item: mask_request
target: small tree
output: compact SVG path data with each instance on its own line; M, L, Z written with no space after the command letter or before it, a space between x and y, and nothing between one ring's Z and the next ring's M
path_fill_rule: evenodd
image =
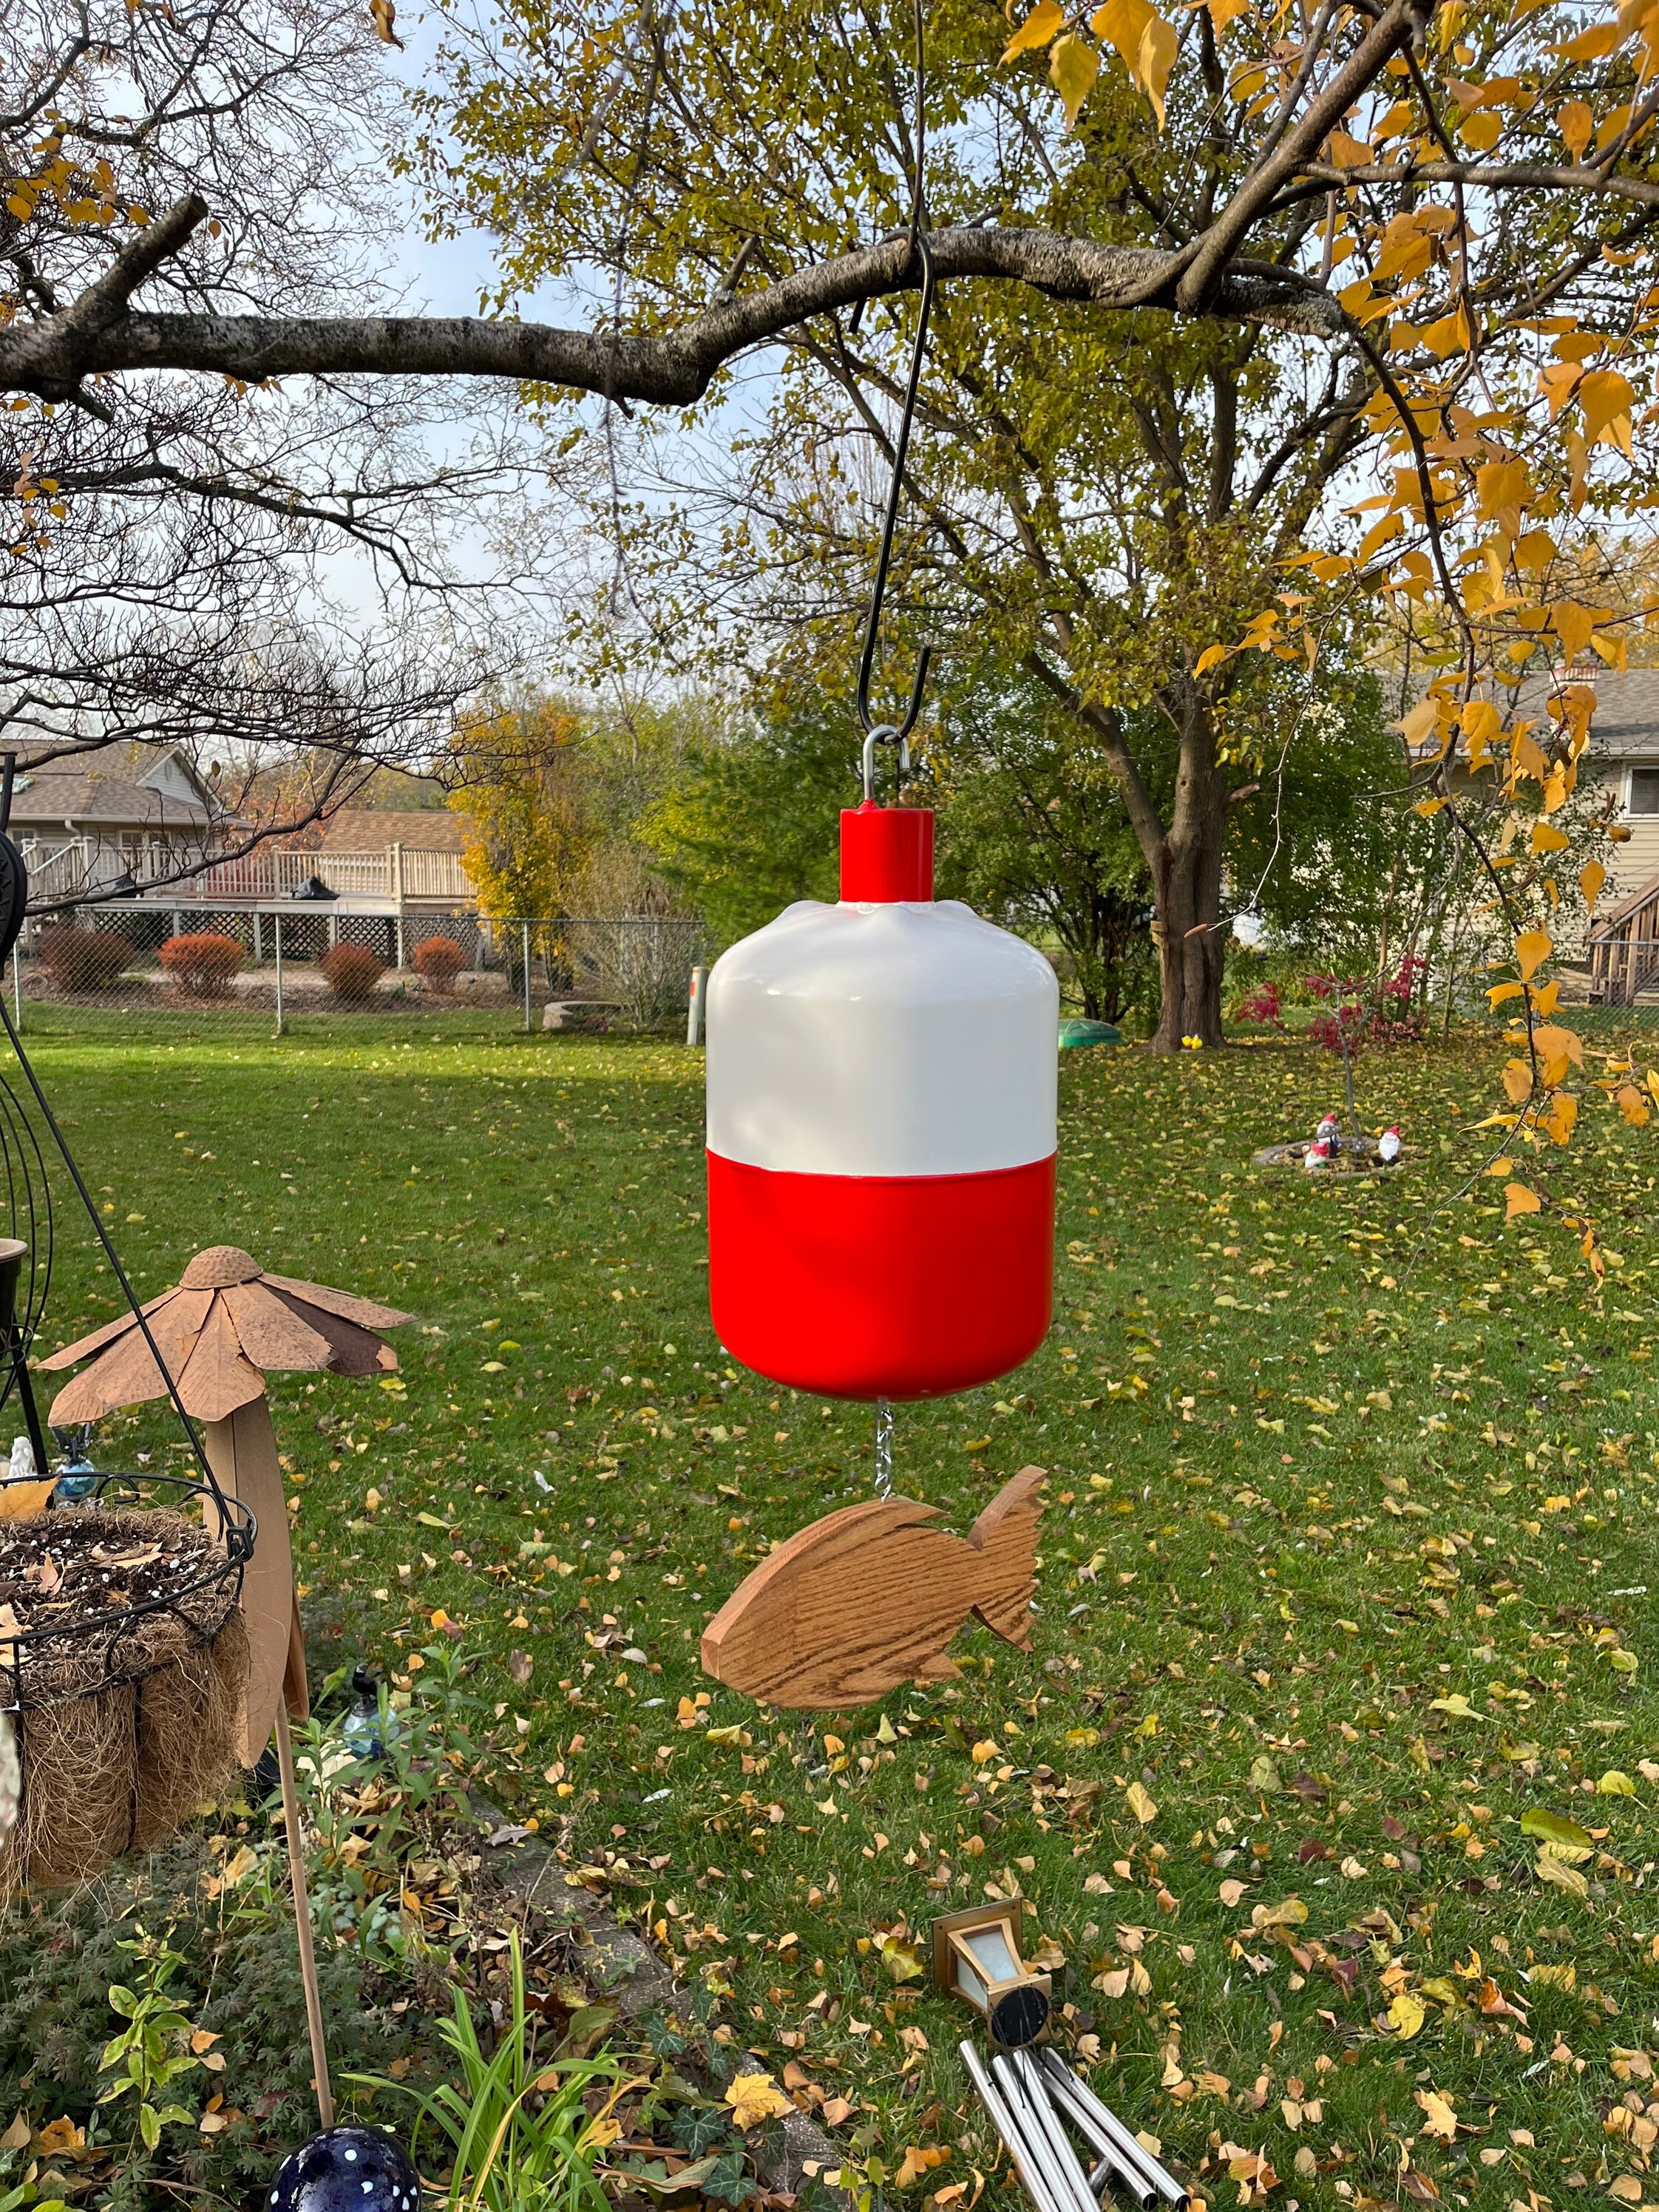
M161 947L159 957L162 966L179 987L197 997L218 998L228 994L233 977L240 971L245 958L244 948L235 939L216 933L185 933L168 939Z
M449 937L435 935L421 942L412 950L412 964L428 988L435 995L447 996L452 991L456 979L465 967L465 955L460 945Z
M386 969L386 963L368 947L358 944L342 942L331 948L319 965L336 999L346 1004L361 1004L371 998Z
M133 947L125 937L114 932L80 928L72 925L58 925L42 929L36 942L36 951L52 984L66 993L108 989L118 979L132 957Z
M1421 1012L1413 1000L1426 964L1419 959L1407 957L1390 975L1358 981L1343 980L1328 974L1310 975L1303 981L1317 1010L1304 1029L1309 1039L1342 1060L1348 1135L1358 1136L1353 1078L1353 1062L1368 1045L1420 1042L1423 1032ZM1238 1019L1288 1030L1279 985L1268 981L1239 1001Z

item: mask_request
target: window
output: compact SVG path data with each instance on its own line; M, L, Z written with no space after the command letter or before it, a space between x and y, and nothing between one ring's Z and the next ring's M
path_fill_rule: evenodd
M1659 816L1659 768L1635 768L1630 771L1627 811L1633 816Z

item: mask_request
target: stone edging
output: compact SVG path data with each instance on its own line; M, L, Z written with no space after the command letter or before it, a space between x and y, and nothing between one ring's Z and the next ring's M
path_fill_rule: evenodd
M493 1880L504 1892L550 1918L565 1918L580 1925L599 1970L594 1984L617 2004L623 2017L631 2021L653 2009L689 2017L692 1998L645 1939L622 1926L606 1905L582 1885L570 1884L551 1847L534 1835L518 1834L491 1848L487 1836L513 1826L495 1807L473 1801L484 1830L483 1844ZM775 2154L755 2153L757 2172L769 2190L798 2192L811 2166L820 2179L842 2164L842 2148L808 2115L793 2107L781 2123L781 2148ZM840 2212L853 2212L854 2201L850 2192L824 2185Z

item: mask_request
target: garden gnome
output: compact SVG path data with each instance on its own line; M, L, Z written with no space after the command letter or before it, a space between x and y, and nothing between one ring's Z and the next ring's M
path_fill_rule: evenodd
M1385 1129L1377 1141L1377 1153L1383 1164L1392 1165L1399 1160L1401 1150L1401 1135L1398 1125Z
M409 1322L411 1316L338 1291L266 1273L249 1254L232 1246L216 1246L197 1254L177 1286L144 1306L145 1319L187 1413L202 1422L205 1452L222 1489L249 1506L258 1523L254 1553L245 1571L241 1599L251 1650L240 1755L246 1766L256 1765L269 1740L281 1699L296 1719L309 1712L303 1648L295 1590L286 1504L264 1377L268 1371L298 1370L361 1376L397 1369L397 1356L377 1331ZM77 1424L167 1395L167 1382L131 1313L40 1361L45 1370L60 1370L97 1353L92 1364L59 1392L48 1416L52 1424Z

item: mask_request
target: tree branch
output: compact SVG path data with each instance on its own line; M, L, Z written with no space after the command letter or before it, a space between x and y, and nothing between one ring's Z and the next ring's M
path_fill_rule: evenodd
M161 368L225 374L249 383L290 375L379 374L507 377L650 403L686 405L701 398L725 363L813 317L918 285L907 237L901 235L792 273L763 289L717 301L682 327L656 334L589 332L519 321L419 317L307 318L121 312L119 300L200 220L183 201L67 310L36 323L0 329L0 388L64 399L88 375ZM1109 246L1040 229L988 227L941 229L930 239L939 276L998 278L1025 283L1053 298L1113 309L1179 306L1176 289L1185 257L1151 248ZM1330 337L1345 327L1337 302L1301 282L1263 271L1224 276L1199 313ZM176 219L184 229L157 252L149 242ZM129 277L141 244L150 256L145 267Z

